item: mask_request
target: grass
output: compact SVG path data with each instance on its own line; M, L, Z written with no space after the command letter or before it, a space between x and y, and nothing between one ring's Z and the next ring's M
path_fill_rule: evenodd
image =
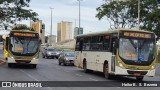
M158 51L157 62L158 63L160 63L160 51Z

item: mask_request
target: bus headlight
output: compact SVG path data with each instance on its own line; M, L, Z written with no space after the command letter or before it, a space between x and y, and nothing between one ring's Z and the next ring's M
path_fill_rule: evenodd
M152 64L151 69L155 69L155 65L153 65Z
M120 62L118 62L119 66L122 68L124 68L122 63Z
M8 56L12 59L14 59L14 57L12 56Z

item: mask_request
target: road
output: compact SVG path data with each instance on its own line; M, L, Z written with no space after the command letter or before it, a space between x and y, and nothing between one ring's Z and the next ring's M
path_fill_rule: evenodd
M143 89L148 90L152 89L153 90L159 90L159 88L157 87L133 87L114 87L115 86L118 82L119 81L135 81L135 78L123 77L115 77L114 79L108 80L105 79L102 73L97 72L89 73L84 73L83 70L73 66L59 66L58 63L57 59L44 59L40 57L39 62L39 63L36 69L31 69L33 68L27 67L17 66L13 68L9 68L8 69L7 64L4 64L0 65L0 81L116 81L111 83L106 83L113 87L58 87L32 88L24 88L22 89L25 90L29 90L27 89L34 90L116 90L114 89L122 90L126 90L130 89L131 90ZM159 67L157 71L155 77L146 77L145 76L144 81L160 81L160 69ZM0 90L21 90L22 88L0 88ZM160 66L159 64L158 66Z

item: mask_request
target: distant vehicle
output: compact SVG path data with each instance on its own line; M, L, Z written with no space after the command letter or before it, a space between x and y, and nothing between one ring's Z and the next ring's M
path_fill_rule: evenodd
M12 30L9 35L9 36L4 39L4 57L7 61L8 65L8 67L11 67L17 64L27 65L31 65L33 68L37 68L36 67L38 63L38 59L39 51L40 48L39 45L41 41L38 33L34 32L35 31L23 30Z
M3 42L0 42L0 49L4 48L3 47Z
M47 59L51 57L52 58L56 58L57 60L60 55L61 51L59 49L51 48L44 48L44 50L42 52L42 56L43 58L47 58Z
M68 64L74 65L75 57L75 52L73 51L64 51L64 53L63 51L58 59L59 64L60 66L62 62L64 66Z

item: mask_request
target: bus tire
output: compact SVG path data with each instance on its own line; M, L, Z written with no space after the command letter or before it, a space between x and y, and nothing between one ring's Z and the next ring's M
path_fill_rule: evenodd
M110 79L111 77L110 73L109 75L109 70L108 63L107 63L105 64L104 65L103 70L104 76L106 79Z
M10 63L8 63L8 67L11 68L12 66L12 64Z
M38 66L36 64L32 64L32 68L36 68Z
M83 68L85 73L89 73L90 71L91 70L87 69L87 65L86 61L83 61Z
M137 76L136 79L138 81L142 81L144 77L145 76Z

